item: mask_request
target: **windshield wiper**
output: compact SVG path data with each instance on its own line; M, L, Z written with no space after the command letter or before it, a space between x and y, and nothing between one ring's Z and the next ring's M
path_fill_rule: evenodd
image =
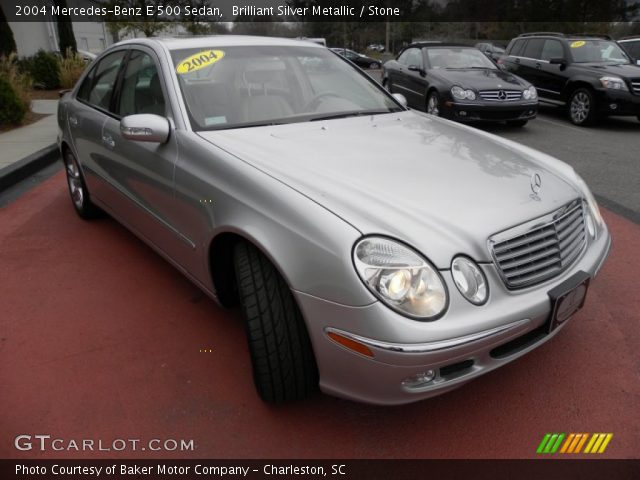
M365 116L392 113L402 110L398 108L390 108L392 109L380 110L366 110L358 111L344 112L333 114L319 116L310 118L309 121L315 121L337 119L350 117Z

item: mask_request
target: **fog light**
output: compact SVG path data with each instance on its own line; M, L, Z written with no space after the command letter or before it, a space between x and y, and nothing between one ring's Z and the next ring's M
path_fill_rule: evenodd
M587 210L585 216L586 220L586 224L588 232L592 239L595 239L597 231L596 232L595 222L592 215L590 211Z
M611 104L610 105L610 109L612 110L616 110L617 108L617 104L613 103Z
M435 370L427 370L426 372L422 372L411 376L406 378L402 382L402 386L410 388L416 388L427 384L431 382L435 378L436 374Z

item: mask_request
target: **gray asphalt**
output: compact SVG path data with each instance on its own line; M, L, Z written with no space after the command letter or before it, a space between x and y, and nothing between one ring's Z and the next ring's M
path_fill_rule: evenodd
M568 163L585 179L601 205L640 224L640 121L634 117L613 117L602 120L594 127L587 128L574 126L566 118L561 110L553 107L541 107L538 118L530 122L523 128L513 128L502 125L481 125L477 127L500 136L516 141L551 155Z

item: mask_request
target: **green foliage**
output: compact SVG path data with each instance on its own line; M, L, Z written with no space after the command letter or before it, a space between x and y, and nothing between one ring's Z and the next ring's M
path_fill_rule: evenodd
M45 51L41 49L34 56L21 59L20 63L24 71L28 72L32 79L36 88L43 89L54 89L60 87L60 75L58 58L54 53Z
M12 31L7 21L1 5L0 6L0 56L7 56L16 51L16 46Z
M77 53L68 48L63 57L59 59L60 81L61 87L67 89L73 88L82 74L86 66L86 64L82 57Z
M31 99L30 96L30 92L32 85L32 81L28 74L21 72L17 58L16 53L12 53L7 56L0 56L0 76L1 76L10 83L14 91L26 109L29 107Z
M26 113L26 109L12 85L4 76L0 75L0 127L9 124L16 124L20 123Z

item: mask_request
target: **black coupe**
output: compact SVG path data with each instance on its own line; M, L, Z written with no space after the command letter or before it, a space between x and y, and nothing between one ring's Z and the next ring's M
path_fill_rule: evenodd
M402 50L397 59L386 62L383 67L383 84L391 93L400 93L405 96L410 107L423 110L430 114L460 121L504 121L515 126L523 126L537 115L538 101L537 91L530 83L501 69L476 48L464 45L428 42L412 44Z

